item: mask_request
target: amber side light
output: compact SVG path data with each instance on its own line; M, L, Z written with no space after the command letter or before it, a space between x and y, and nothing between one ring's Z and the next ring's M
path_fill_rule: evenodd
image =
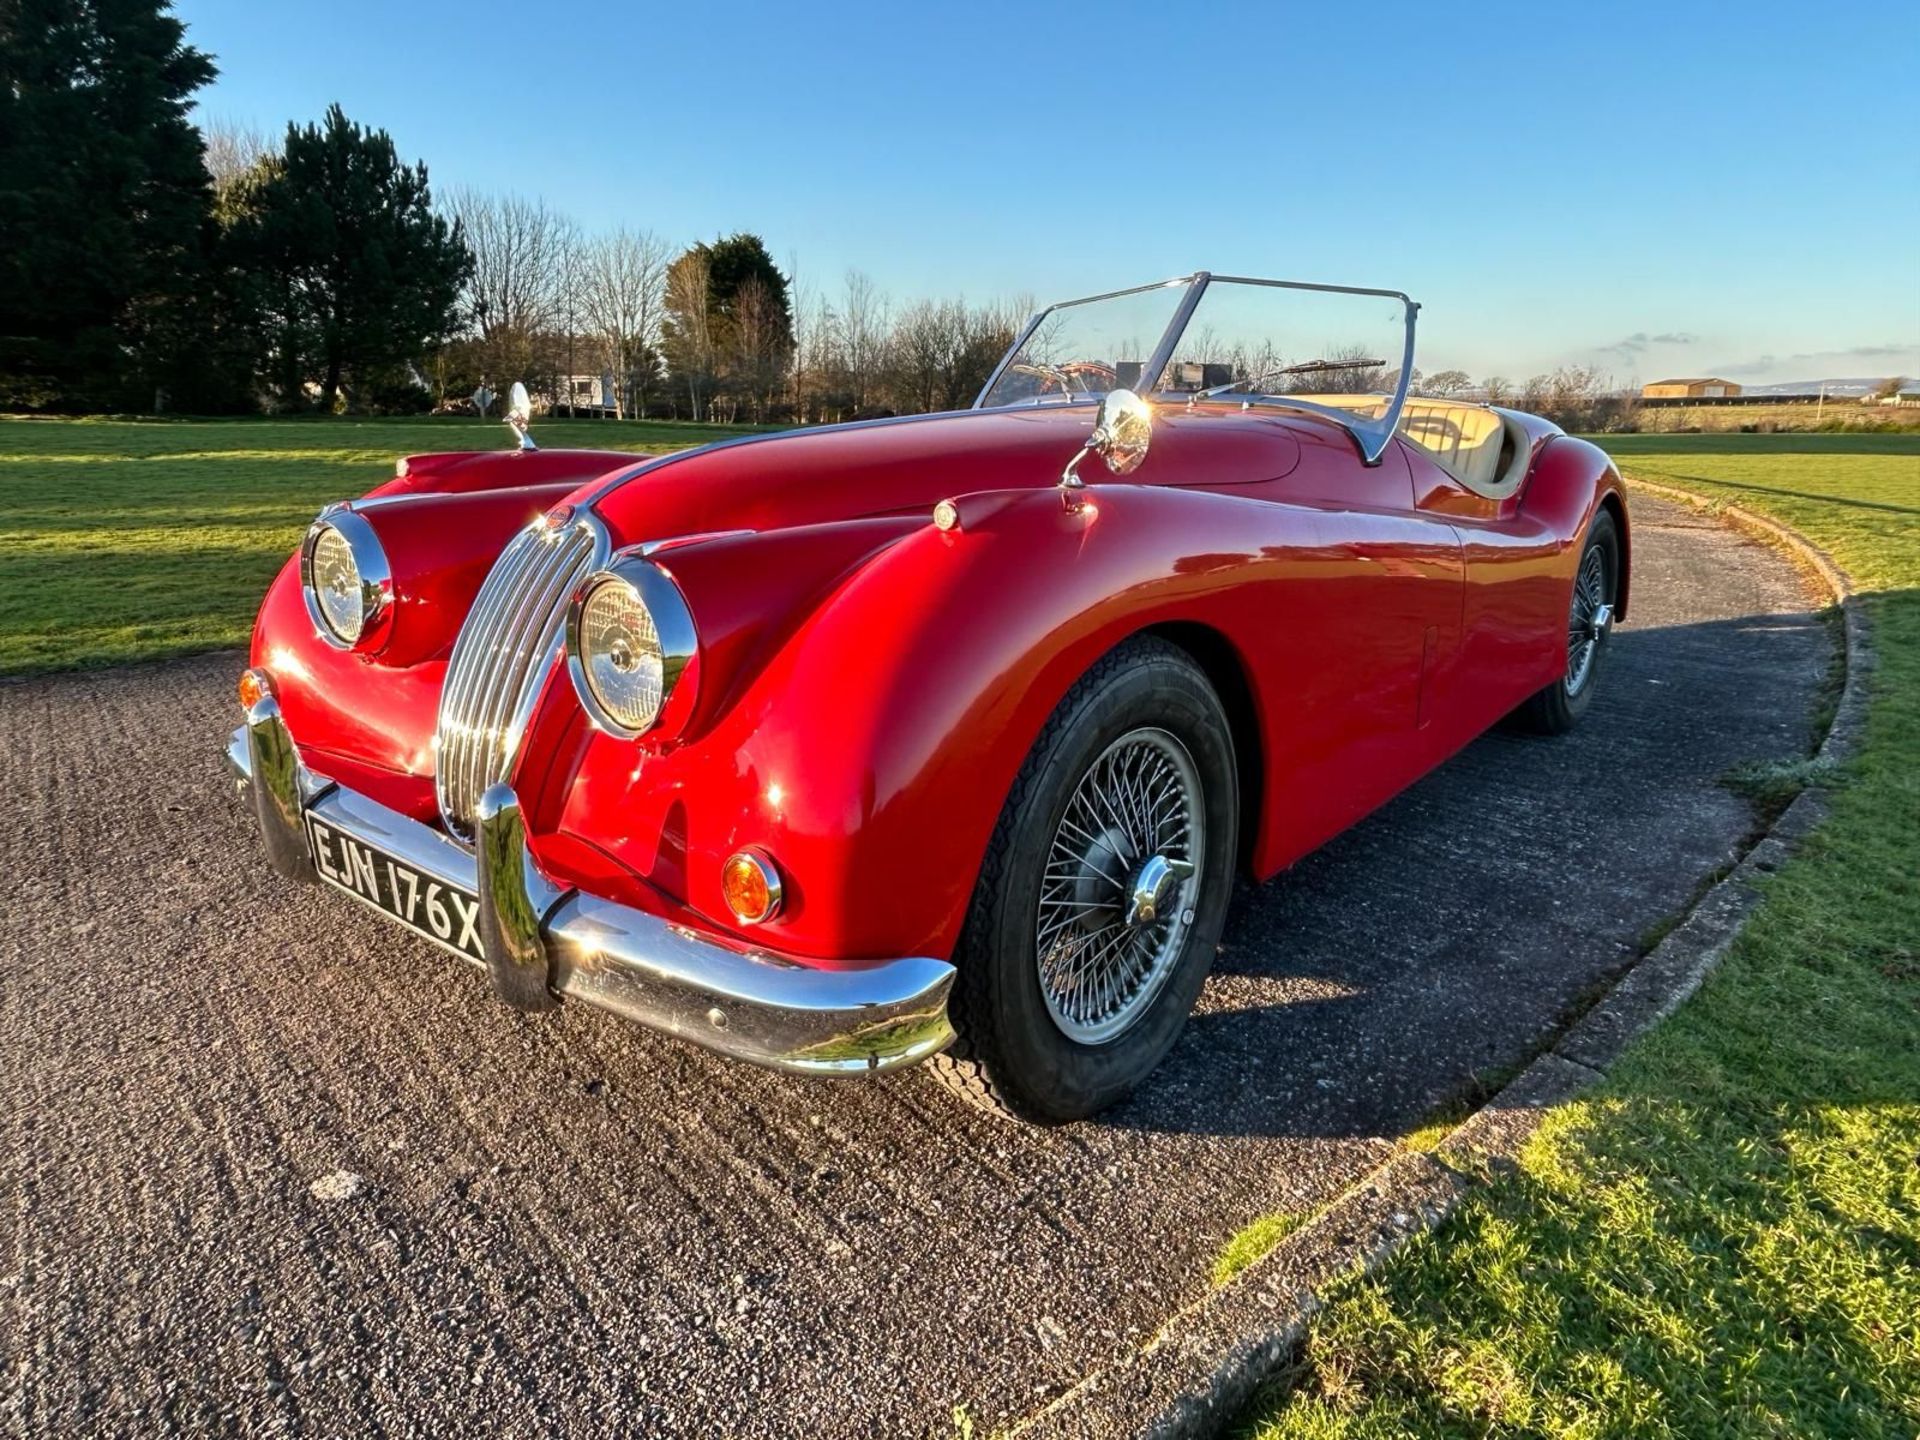
M273 693L271 678L264 669L250 668L242 672L238 684L238 696L242 709L249 710L262 699L270 697Z
M723 894L730 909L738 920L745 924L760 924L770 919L778 912L782 897L782 887L777 870L771 861L751 851L740 851L729 857L723 867L722 880Z

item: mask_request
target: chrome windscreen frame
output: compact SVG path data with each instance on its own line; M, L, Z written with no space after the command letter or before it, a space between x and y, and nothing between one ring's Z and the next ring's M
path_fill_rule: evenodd
M1365 462L1377 464L1396 430L1411 380L1419 304L1398 290L1220 275L1201 270L1190 275L1052 304L1032 315L988 378L974 404L975 409L989 408L985 403L999 379L1048 316L1065 308L1183 285L1187 291L1155 347L1143 363L1137 389L1157 399L1177 400L1188 397L1159 390L1159 384L1199 303L1212 283L1220 283L1392 299L1403 304L1405 323L1397 383L1382 416L1367 418L1337 407L1319 404L1303 396L1253 393L1240 397L1245 404L1267 404L1306 411L1335 421L1352 434ZM1098 394L1070 396L1069 403L1098 401Z

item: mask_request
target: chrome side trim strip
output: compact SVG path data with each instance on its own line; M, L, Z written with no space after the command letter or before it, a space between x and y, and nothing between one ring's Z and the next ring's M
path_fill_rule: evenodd
M509 957L516 984L542 984L545 1000L571 998L738 1059L793 1072L843 1075L883 1071L915 1063L943 1049L954 1037L945 1006L956 971L941 959L909 957L826 970L761 948L736 944L598 896L555 888L531 859L516 796L505 784L489 788L479 809L479 852L470 853L440 832L346 788L308 774L299 803L329 824L432 878L480 897L480 928L496 985ZM258 795L278 779L253 767L252 719L231 737L225 752L242 791ZM298 753L276 708L258 720L268 732L257 750L284 771L277 757ZM275 843L267 819L284 828L284 813L276 809L261 819L270 847ZM304 848L300 808L292 822Z

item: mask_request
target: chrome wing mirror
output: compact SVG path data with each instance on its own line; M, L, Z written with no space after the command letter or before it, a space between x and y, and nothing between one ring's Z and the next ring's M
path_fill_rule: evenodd
M504 420L517 437L519 449L526 451L538 450L529 432L529 425L532 414L531 399L523 382L515 381L510 390Z
M1094 429L1083 447L1065 466L1059 484L1064 490L1084 489L1084 483L1075 472L1088 453L1098 453L1112 474L1129 475L1140 467L1148 452L1153 424L1153 412L1148 402L1131 390L1116 389L1108 392L1101 401Z

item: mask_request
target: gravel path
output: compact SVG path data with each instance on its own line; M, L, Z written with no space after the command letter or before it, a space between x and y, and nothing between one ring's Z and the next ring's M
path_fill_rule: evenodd
M494 1003L483 977L335 895L276 882L228 789L218 751L235 720L231 656L0 686L0 1426L23 1437L88 1433L948 1435L959 1403L985 1432L1141 1338L1205 1286L1219 1245L1254 1216L1329 1199L1473 1075L1520 1059L1738 849L1754 817L1716 778L1739 761L1800 754L1832 645L1786 561L1708 520L1639 498L1634 609L1582 731L1558 742L1496 734L1269 886L1243 889L1200 1013L1148 1092L1099 1123L1024 1132L971 1113L914 1073L855 1083L788 1078L729 1063L575 1006L530 1019Z

